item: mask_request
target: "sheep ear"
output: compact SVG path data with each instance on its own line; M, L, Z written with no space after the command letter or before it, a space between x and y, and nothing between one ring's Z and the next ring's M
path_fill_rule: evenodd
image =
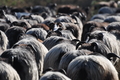
M116 57L120 59L120 56L116 55L118 54L112 53L108 53L107 56L108 59L111 60L111 57Z
M57 31L61 31L62 29L60 26L57 30Z
M46 38L50 37L52 33L51 31L48 31Z
M77 39L72 39L71 43L72 41L72 44L76 45L81 41Z
M103 39L103 35L104 34L100 33L97 35L99 36L98 39L101 40Z
M52 71L54 69L52 67L48 67L47 69L43 71L43 74L49 71Z
M108 30L104 27L100 27L104 30L106 31Z
M76 45L76 50L77 50L79 46L87 42L83 41L79 41Z
M54 23L50 23L49 26L52 31L54 28L55 23L54 25Z
M74 30L73 29L69 29L73 35L74 35Z
M98 44L95 42L90 45L93 47L93 48L94 53L97 49L98 48Z
M62 36L62 34L60 30L56 30L58 31L54 31L60 36Z
M27 26L25 22L23 22L21 23L22 27L23 27Z
M62 69L58 70L58 71L66 75L67 74L65 70L63 69Z
M9 25L12 26L17 25L18 22L16 21L13 22Z
M92 26L89 28L89 32L91 32L95 27L96 26Z
M87 34L85 36L86 39L85 42L88 42L90 38L90 32L87 32Z

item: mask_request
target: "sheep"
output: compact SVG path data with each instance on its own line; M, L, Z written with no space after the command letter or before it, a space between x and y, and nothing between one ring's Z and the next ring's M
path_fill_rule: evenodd
M111 33L116 36L118 44L116 45L120 46L120 40L119 42L120 38L119 36L120 32L120 27L119 29L120 25L120 22L113 22L109 24L107 28L107 31ZM117 61L119 62L115 64L115 66L119 74L119 79L120 77L120 71L119 66L120 60ZM119 54L118 56L120 56Z
M10 25L8 23L4 22L0 22L0 30L3 30L1 31L6 32L6 30L10 28Z
M30 26L38 24L38 21L33 19L20 19L26 21L30 24Z
M118 5L116 1L109 0L111 1L102 1L98 2L95 6L95 9L103 7L107 7L116 8L118 7Z
M62 22L69 23L74 23L74 19L72 19L72 17L65 15L67 16L60 16L53 22L58 23Z
M58 44L51 48L47 54L46 55L46 56L44 60L44 70L48 68L48 67L52 67L54 69L58 69L59 65L59 63L63 55L67 53L66 52L73 50L75 50L75 45L74 45L70 43L64 42L59 44Z
M11 28L13 26L17 26L22 27L26 29L32 28L31 27L31 25L25 20L18 20L13 22L10 24Z
M23 34L25 34L26 29L21 27L15 26L11 27L5 32L5 33L8 38L9 42L9 48L10 48L18 41L20 36Z
M79 56L83 55L87 55L92 53L93 52L86 49L82 49L80 50L75 50L69 51L65 54L63 55L61 59L59 64L59 68L57 69L64 69L66 71L69 64L73 59Z
M109 23L105 22L98 22L92 21L88 21L84 24L83 28L82 39L80 40L85 41L87 37L87 34L89 34L94 31L96 30L105 31L106 31L106 27L107 27Z
M103 41L99 40L91 40L90 42L82 44L80 47L78 45L80 44L77 44L78 48L77 47L78 50L85 49L90 50L90 51L99 53L104 56L105 56L106 58L108 53L112 53L110 49L109 50L109 46L108 48L107 46Z
M50 70L46 72L41 76L40 80L72 80L70 78L66 76L65 72L62 68L61 70Z
M116 8L106 7L101 7L98 11L99 14L114 14L116 12Z
M23 48L17 48L15 49L8 49L1 54L1 57L4 58L8 59L9 60L8 63L12 65L12 67L16 70L19 75L21 80L38 80L38 76L39 78L38 74L38 70L36 62L34 56L29 52L31 51L24 48L24 51Z
M32 19L38 21L36 22L41 23L45 20L44 19L42 16L38 15L30 15Z
M99 22L104 22L104 20L98 19L94 19L90 21Z
M57 19L53 17L49 17L47 18L41 23L47 25L49 28L49 30L53 30L54 29L54 25L53 25L55 20Z
M103 56L89 55L85 55L77 57L70 62L67 69L67 76L73 80L119 80L118 77L118 73L113 65L108 59Z
M57 12L56 11L57 7L57 3L50 3L46 6L50 9L52 16L56 16Z
M90 37L88 37L88 41L87 42L89 42L90 40L92 40L92 39L97 39L97 40L100 40L103 41L110 48L110 50L112 50L113 51L114 49L112 49L113 47L110 47L114 45L116 46L117 45L117 41L116 41L117 40L116 37L114 35L106 31L99 31L99 30L97 30L90 33L88 36ZM114 42L113 44L112 42ZM111 37L112 37L112 40ZM108 43L109 40L109 43ZM117 49L117 47L116 48ZM115 43L116 42L116 43ZM116 51L116 50L115 51ZM116 52L115 53L116 53Z
M11 14L6 14L4 11L4 16L6 20L7 23L11 23L18 20L15 16Z
M43 41L43 43L48 50L49 50L54 46L65 40L68 40L66 38L58 36L51 36L49 37Z
M63 30L70 30L72 33L76 38L76 39L81 40L82 33L82 29L80 29L78 25L76 25L73 23L68 23L63 22L59 23L60 26L59 27Z
M27 29L26 34L29 34L37 38L38 39L42 40L43 41L46 39L47 33L44 29L40 28L32 28L28 30Z
M5 33L4 32L0 30L0 56L2 53L3 52L8 49L9 45L9 41Z
M118 42L115 36L114 34L113 36L113 34L106 31L92 31L94 32L90 33L90 37L87 38L89 38L88 42L90 42L90 40L95 39L103 41L104 44L108 47L111 52L116 54L119 55L120 54ZM116 64L117 59L115 58L114 60Z
M106 31L95 31L90 34L91 36L91 38L103 41L103 43L107 46L111 53L114 53L119 56L120 55L119 46L120 46L119 42L114 34L110 33ZM119 65L120 61L117 57L113 57L112 61L110 62L112 62L119 73L120 76L119 68ZM91 39L90 38L90 40L91 40Z
M2 61L0 61L0 80L21 80L19 74L17 72L11 65L6 63Z
M48 16L52 16L52 14L49 7L43 6L34 6L32 9L32 13L37 14L39 14L46 13L48 18ZM45 19L47 17L42 17Z
M42 23L39 23L35 25L32 25L32 28L42 28L46 31L48 32L50 29L47 25Z
M62 33L62 37L64 37L71 40L76 39L76 38L72 33L70 30L61 30L60 32Z
M106 22L110 23L115 22L120 22L120 16L114 15L113 15L106 17L107 18L103 21Z
M77 14L72 14L72 16L71 16L75 21L74 25L75 23L79 28L79 29L80 33L79 31L80 36L80 40L81 40L81 36L83 31L83 26L85 22L86 18L86 16L81 13L75 13ZM84 18L84 16L85 16L85 17Z
M99 19L104 20L106 18L107 14L96 14L92 16L90 20Z
M14 15L15 15L17 19L21 19L21 17L25 16L26 17L30 16L30 13L22 12L15 12Z
M115 35L118 40L120 39L119 35L118 37L120 29L119 26L120 28L120 22L113 22L109 24L106 29L107 31Z
M70 30L57 30L55 31L49 31L47 37L54 36L58 36L66 38L72 40L73 39L77 39L75 37Z
M35 60L37 64L39 76L39 78L42 74L43 70L44 58L48 52L48 49L40 42L35 38L33 37L27 37L29 38L24 38L20 40L16 43L13 45L14 50L15 49L20 47L21 48L24 50L25 47L27 48L28 45L28 47L31 46L31 49L33 53L32 52L32 56L34 53ZM26 46L24 47L25 44ZM29 50L29 49L28 48L28 50Z

